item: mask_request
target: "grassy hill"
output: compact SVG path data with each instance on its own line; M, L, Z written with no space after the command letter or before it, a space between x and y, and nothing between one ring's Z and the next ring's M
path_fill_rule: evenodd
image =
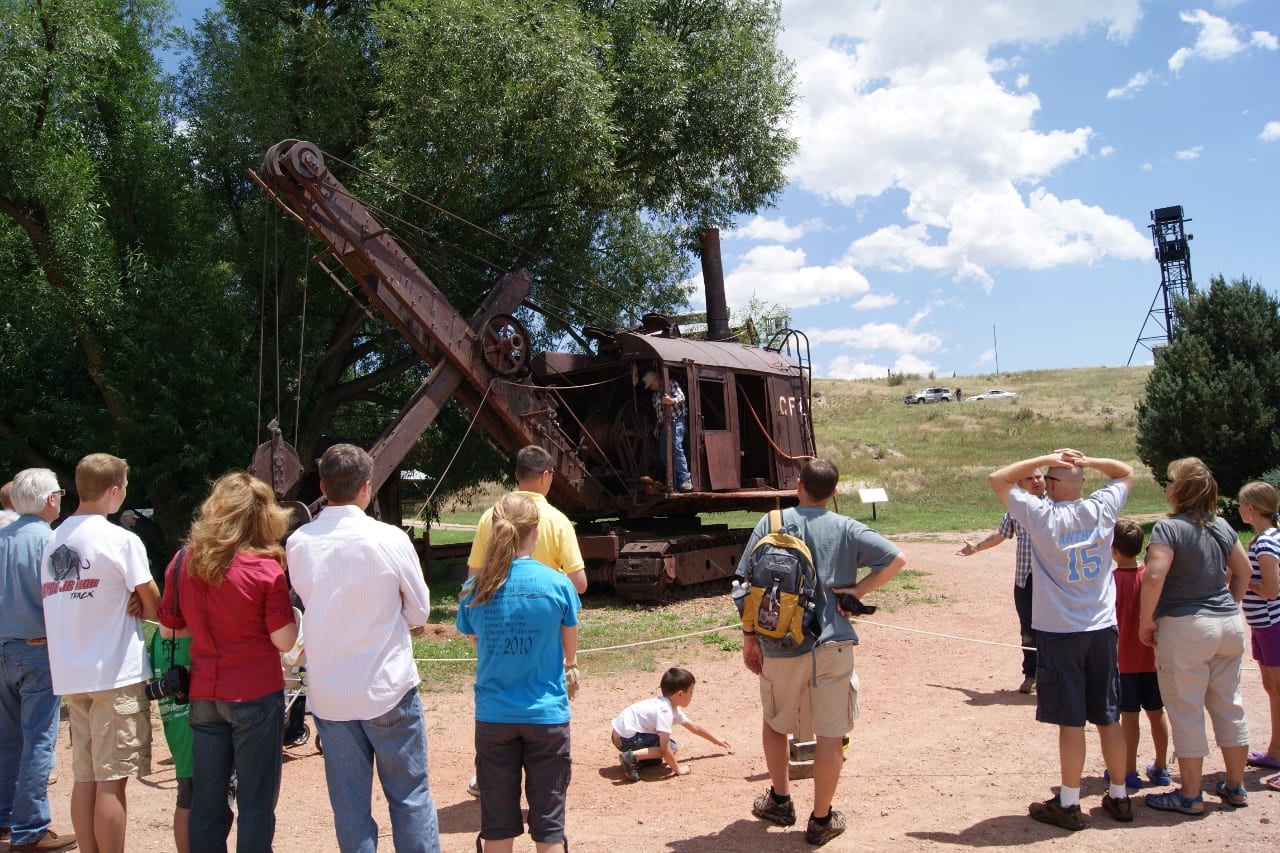
M904 394L935 382L923 381L891 387L883 380L815 380L813 408L819 454L833 460L842 471L841 510L865 521L872 513L858 502L856 488L884 487L891 503L877 507L877 527L886 533L969 530L993 526L1001 508L985 483L986 474L1003 464L1063 447L1077 448L1089 455L1117 458L1133 464L1138 474L1126 513L1157 513L1164 509L1163 492L1135 455L1136 402L1141 396L1150 367L1052 370L963 377L935 383L962 387L967 396L995 387L1018 392L1017 399L965 403L903 404ZM1086 490L1102 482L1097 474L1088 475Z

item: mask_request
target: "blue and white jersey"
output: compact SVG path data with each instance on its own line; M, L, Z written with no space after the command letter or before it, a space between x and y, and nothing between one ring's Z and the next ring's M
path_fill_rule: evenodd
M1123 480L1113 480L1086 498L1056 503L1044 500L1016 486L1009 494L1007 511L1030 534L1034 577L1032 628L1057 634L1090 631L1116 626L1115 595L1111 549L1115 523L1127 499L1129 489Z
M1280 597L1268 600L1251 590L1245 594L1241 604L1247 622L1252 627L1262 628L1280 624ZM1248 552L1252 570L1251 580L1261 582L1261 573L1259 561L1259 554L1269 555L1273 560L1280 561L1280 532L1274 527L1270 527L1252 540Z

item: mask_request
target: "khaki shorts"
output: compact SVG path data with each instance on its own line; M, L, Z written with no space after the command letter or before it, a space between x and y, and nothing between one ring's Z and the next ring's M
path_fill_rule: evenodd
M759 685L764 720L774 731L785 734L806 734L801 728L810 728L814 735L824 737L842 737L852 729L859 714L859 680L854 668L854 642L820 644L813 653L791 658L764 658ZM807 717L811 725L804 726Z
M73 778L75 782L100 782L147 775L151 772L151 714L143 682L108 690L64 696L69 707Z

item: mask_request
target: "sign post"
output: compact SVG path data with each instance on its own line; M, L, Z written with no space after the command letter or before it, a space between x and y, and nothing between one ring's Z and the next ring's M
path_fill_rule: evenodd
M872 488L870 489L858 489L859 493L860 499L863 504L871 503L873 514L873 521L876 521L876 502L888 502L886 491L882 488Z

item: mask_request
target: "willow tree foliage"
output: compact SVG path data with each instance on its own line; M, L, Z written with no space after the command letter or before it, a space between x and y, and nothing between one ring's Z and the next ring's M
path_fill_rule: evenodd
M106 451L129 458L134 505L152 505L169 530L179 529L206 477L230 466L240 453L232 424L251 413L251 392L239 382L246 341L245 310L216 251L217 222L193 190L189 153L166 111L167 95L153 56L166 9L158 0L117 3L104 0L0 0L0 66L6 70L0 93L0 265L5 283L0 362L5 388L0 416L0 459L8 471L34 465L53 467L70 489L75 462L87 452Z
M1137 446L1139 457L1162 479L1169 461L1186 456L1199 456L1210 466L1224 496L1233 498L1242 484L1280 465L1280 431L1276 427L1280 412L1280 302L1263 288L1244 277L1227 284L1222 277L1213 278L1209 289L1179 302L1175 309L1182 326L1172 343L1159 351L1138 410Z

